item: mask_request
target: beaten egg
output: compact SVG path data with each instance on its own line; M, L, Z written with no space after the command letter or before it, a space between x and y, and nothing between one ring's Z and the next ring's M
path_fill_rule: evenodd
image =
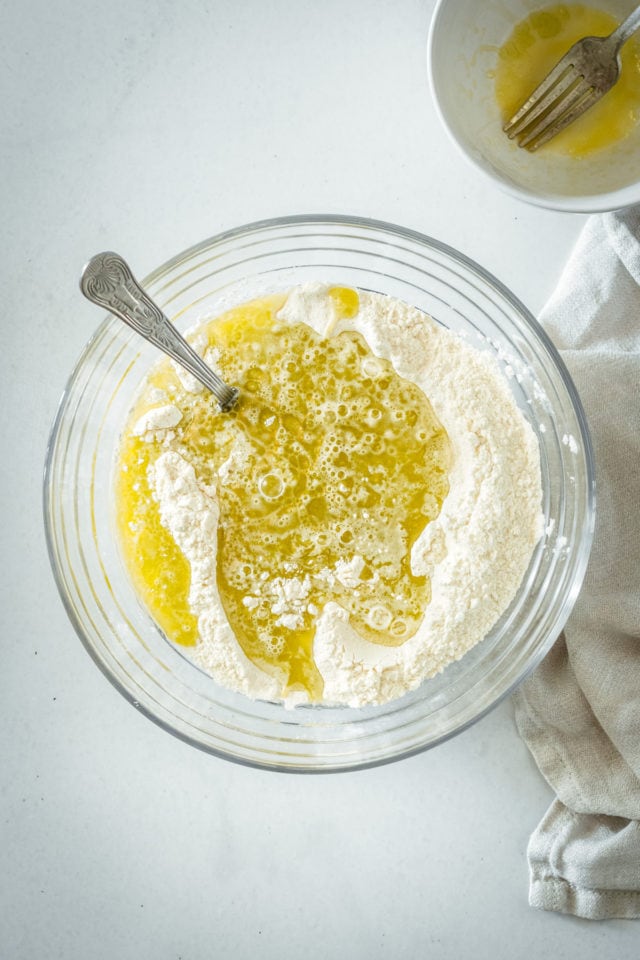
M582 4L555 4L532 12L515 26L508 38L499 49L495 77L495 94L504 122L509 119L574 43L585 36L607 36L619 25L613 14ZM633 37L622 48L620 77L612 89L586 113L541 148L578 158L590 155L623 139L634 129L640 115L640 43Z

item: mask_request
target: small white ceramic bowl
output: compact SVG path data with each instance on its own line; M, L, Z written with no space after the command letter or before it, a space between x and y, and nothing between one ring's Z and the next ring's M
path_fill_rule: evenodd
M550 5L547 0L438 0L431 23L428 45L429 80L436 107L448 133L467 158L505 191L532 204L565 211L590 213L627 207L640 202L640 125L623 141L590 156L578 159L542 151L532 154L508 140L502 129L502 121L494 94L491 72L495 69L497 51L517 23L532 11ZM608 11L621 20L629 13L629 3L624 0L599 0L598 7Z

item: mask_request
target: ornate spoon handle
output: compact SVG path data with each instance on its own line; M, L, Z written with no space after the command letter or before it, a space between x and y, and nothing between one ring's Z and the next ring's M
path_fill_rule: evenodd
M177 330L166 316L141 288L126 262L117 253L105 252L92 257L82 271L80 283L81 291L89 300L116 315L143 337L168 355L194 376L215 395L222 411L229 411L236 403L239 393L237 388L229 386L212 370L204 362Z

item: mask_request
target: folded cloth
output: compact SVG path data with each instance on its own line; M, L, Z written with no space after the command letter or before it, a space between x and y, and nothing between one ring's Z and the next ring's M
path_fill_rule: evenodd
M557 796L531 838L528 850L531 906L592 918L640 918L640 208L589 218L557 288L541 314L541 322L561 352L582 399L593 440L596 464L597 514L594 544L582 591L563 634L544 661L514 696L517 725L537 764Z

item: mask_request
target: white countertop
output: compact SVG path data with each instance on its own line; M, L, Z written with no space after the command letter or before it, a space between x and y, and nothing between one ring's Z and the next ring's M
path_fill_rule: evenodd
M308 212L354 214L388 220L438 237L485 265L537 312L551 291L584 218L530 208L498 193L461 159L440 128L426 86L425 44L432 3L412 0L204 0L177 4L168 0L9 1L2 12L1 184L5 313L2 370L5 448L2 457L2 596L4 659L0 697L1 792L0 955L7 960L208 960L213 957L345 958L571 958L615 960L637 957L638 929L630 922L593 923L534 911L527 906L526 843L552 797L514 728L511 704L505 703L470 730L427 754L381 768L350 774L304 777L251 770L205 755L169 736L130 707L93 665L66 618L48 567L41 516L41 475L48 430L65 380L101 315L78 294L78 273L90 254L109 247L123 253L141 276L185 247L232 226L271 216Z

